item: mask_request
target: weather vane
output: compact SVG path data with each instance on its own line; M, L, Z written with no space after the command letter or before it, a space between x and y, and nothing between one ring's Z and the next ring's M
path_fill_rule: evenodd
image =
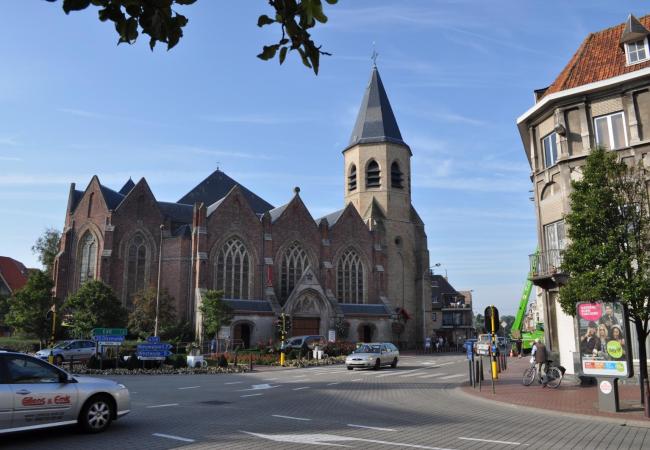
M379 55L376 51L375 47L375 43L373 40L373 51L371 57L371 58L373 62L373 66L376 67L376 61Z

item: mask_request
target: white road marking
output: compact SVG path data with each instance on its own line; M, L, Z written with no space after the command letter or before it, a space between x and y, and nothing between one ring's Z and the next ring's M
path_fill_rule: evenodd
M454 362L447 362L439 364L433 367L440 367L452 364L454 364Z
M274 381L279 379L277 378L269 378L267 379L262 380L264 381Z
M239 381L235 382L231 382L223 383L226 385L230 385L241 384L244 382L242 381Z
M424 375L417 377L420 378L429 378L442 376L444 375L448 375L445 373L435 373L433 374Z
M174 404L167 404L155 405L147 406L147 408L158 408L174 406L178 406L180 404L176 403L172 403Z
M470 441L473 441L484 442L501 444L510 445L521 445L521 443L517 442L508 441L494 440L484 439L474 438L462 437L458 437L458 439Z
M259 384L257 385L252 385L251 388L247 389L239 390L240 392L242 391L246 391L263 390L275 388L280 386L276 385L274 386L267 384Z
M318 445L325 445L341 447L349 447L345 445L332 443L335 442L346 442L350 441L363 442L406 448L416 448L430 450L451 450L438 447L432 447L428 446L379 440L358 438L345 436L341 436L330 434L321 434L317 433L311 434L291 434L277 435L256 433L240 430L240 432L253 436L277 442L283 442Z
M251 394L241 395L240 398L251 397L257 396L261 396L264 394L260 393L255 393L257 394Z
M295 391L307 389L311 388L308 386L304 386L302 387L294 388L291 390Z
M411 370L403 371L399 370L395 371L392 371L388 373L380 375L377 375L376 378L378 378L395 375L401 375L413 372L420 370L421 369L413 369Z
M305 378L308 376L304 375L299 375L298 376L294 376L290 377L295 379L298 378Z
M359 381L362 381L362 379L354 379L350 381L356 382Z
M294 420L305 421L310 421L313 420L308 418L304 418L289 416L281 415L277 415L273 414L272 417L288 419Z
M331 386L340 384L340 382L334 382L327 384L327 386Z
M159 437L176 440L184 442L192 443L196 441L195 440L172 435L163 434L159 433L154 433L151 435L158 437Z
M193 389L199 388L202 386L190 386L186 387L182 387L178 388L178 390L182 390Z
M367 426L355 424L347 424L348 427L352 427L359 428L375 430L380 431L396 431L395 429L385 428L379 427Z
M468 374L457 374L453 375L449 375L444 377L441 377L441 379L450 379L454 378L463 377L467 375Z
M400 377L411 377L415 376L422 375L422 373L420 370L419 372L409 373L411 374L400 375Z

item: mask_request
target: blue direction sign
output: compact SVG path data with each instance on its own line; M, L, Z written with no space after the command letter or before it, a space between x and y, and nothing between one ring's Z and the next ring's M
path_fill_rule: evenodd
M93 339L98 342L102 343L107 342L116 343L120 343L124 341L125 340L125 336L121 335L107 335L103 336L93 336Z
M151 336L147 337L147 342L151 344L159 344L160 342L160 337L158 336Z
M171 351L139 351L138 349L137 356L140 359L150 358L155 359L165 359L166 357L171 355Z
M138 352L143 351L167 351L171 349L173 345L166 343L162 343L158 344L138 344L137 346L137 350Z
M467 359L470 360L472 360L473 356L473 342L467 342L465 343Z

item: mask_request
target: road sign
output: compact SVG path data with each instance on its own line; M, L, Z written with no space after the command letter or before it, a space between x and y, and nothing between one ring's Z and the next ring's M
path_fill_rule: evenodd
M166 343L162 343L158 344L138 344L137 346L137 350L138 352L145 351L166 351L171 349L173 345Z
M172 354L170 351L139 351L138 349L137 355L138 359L164 359Z
M125 328L96 328L92 330L92 336L96 336L117 335L126 336L127 334L127 329Z
M103 335L99 336L93 336L93 340L102 344L106 345L106 343L113 343L117 344L121 343L125 340L125 336L121 335Z
M147 337L147 342L151 344L159 344L160 342L160 337L158 336L151 336Z

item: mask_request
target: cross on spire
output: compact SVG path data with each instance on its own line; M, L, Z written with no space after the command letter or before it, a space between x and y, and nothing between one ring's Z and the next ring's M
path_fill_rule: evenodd
M373 62L373 67L376 67L376 61L379 55L376 51L375 47L375 43L373 40L373 50L371 55L371 59Z

